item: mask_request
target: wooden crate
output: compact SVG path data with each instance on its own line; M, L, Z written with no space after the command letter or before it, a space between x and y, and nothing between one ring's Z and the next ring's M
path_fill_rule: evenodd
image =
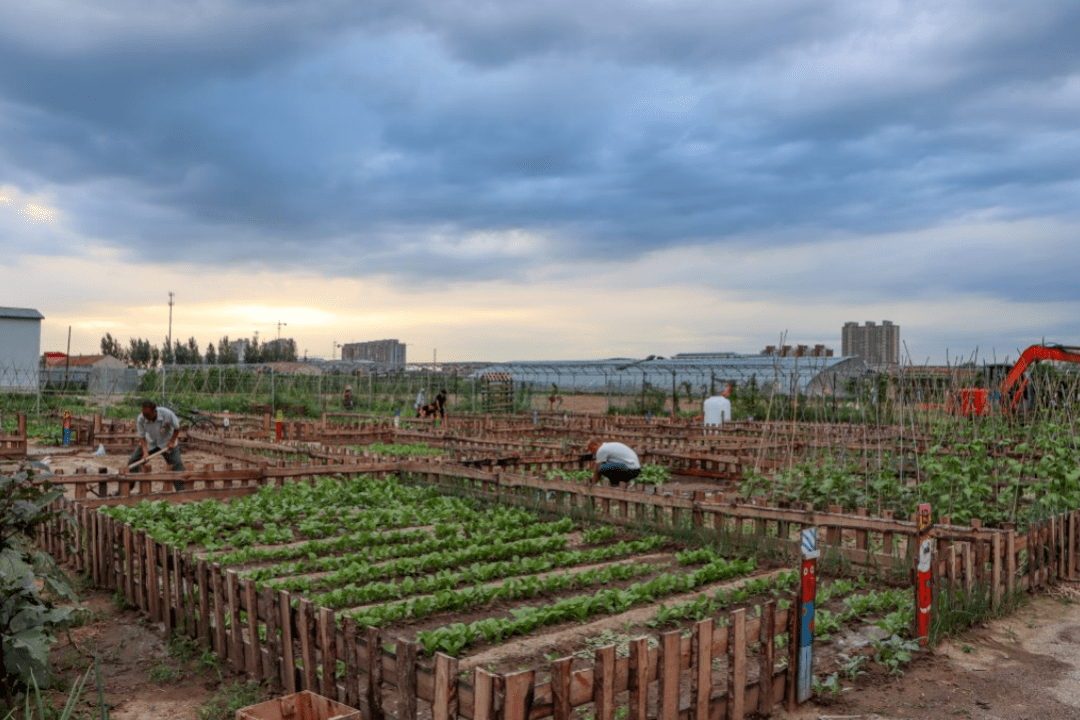
M320 695L306 690L254 705L239 709L236 715L236 720L362 720L360 711Z

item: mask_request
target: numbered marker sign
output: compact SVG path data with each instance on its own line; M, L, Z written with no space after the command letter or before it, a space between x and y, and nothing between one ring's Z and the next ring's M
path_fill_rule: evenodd
M930 619L932 603L931 582L931 566L933 547L933 541L929 533L931 526L931 504L919 504L917 518L918 534L917 595L918 606L916 620L916 633L920 644L924 645L928 644Z
M800 570L801 580L799 606L800 617L798 645L797 701L801 703L809 699L812 693L813 640L815 613L816 587L816 563L819 553L816 527L802 530L801 537L802 558Z

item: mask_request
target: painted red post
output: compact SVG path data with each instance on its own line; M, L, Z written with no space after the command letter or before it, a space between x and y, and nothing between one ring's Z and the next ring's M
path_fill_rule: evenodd
M929 532L931 525L931 504L920 504L918 508L917 522L919 547L917 573L917 637L921 645L927 645L929 641L929 630L932 598L931 593L931 561L933 544Z
M278 410L276 414L276 429L275 436L277 441L281 441L282 437L283 423L283 410Z
M816 528L808 528L801 531L801 546L802 556L800 577L801 581L799 599L800 616L798 645L797 692L796 699L799 704L808 700L812 694L813 662L813 638L815 614L816 588L816 560L819 555Z

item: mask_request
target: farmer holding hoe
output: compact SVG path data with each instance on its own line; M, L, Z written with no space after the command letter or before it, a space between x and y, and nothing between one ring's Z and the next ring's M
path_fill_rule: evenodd
M130 456L128 462L128 468L143 459L149 460L152 453L160 452L172 471L184 471L178 444L180 429L180 423L176 414L168 408L158 406L151 400L147 399L142 402L141 412L136 421L140 444ZM175 490L182 490L184 485L183 481L174 481ZM150 472L150 462L143 462L143 472ZM131 488L136 486L133 480Z

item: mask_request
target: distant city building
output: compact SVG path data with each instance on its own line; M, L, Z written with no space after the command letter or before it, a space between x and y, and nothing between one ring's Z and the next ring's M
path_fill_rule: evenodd
M867 321L863 327L854 321L846 322L842 329L842 355L847 357L854 356L861 357L868 366L895 365L899 363L899 326L885 319L879 327L872 321Z
M760 355L777 355L781 357L833 357L833 350L824 346L823 344L817 344L812 348L806 345L801 344L793 348L789 345L779 346L781 347L770 345L761 351Z
M341 359L345 361L359 361L364 360L382 364L398 366L406 364L406 345L395 339L380 340L356 343L348 343L341 346Z

